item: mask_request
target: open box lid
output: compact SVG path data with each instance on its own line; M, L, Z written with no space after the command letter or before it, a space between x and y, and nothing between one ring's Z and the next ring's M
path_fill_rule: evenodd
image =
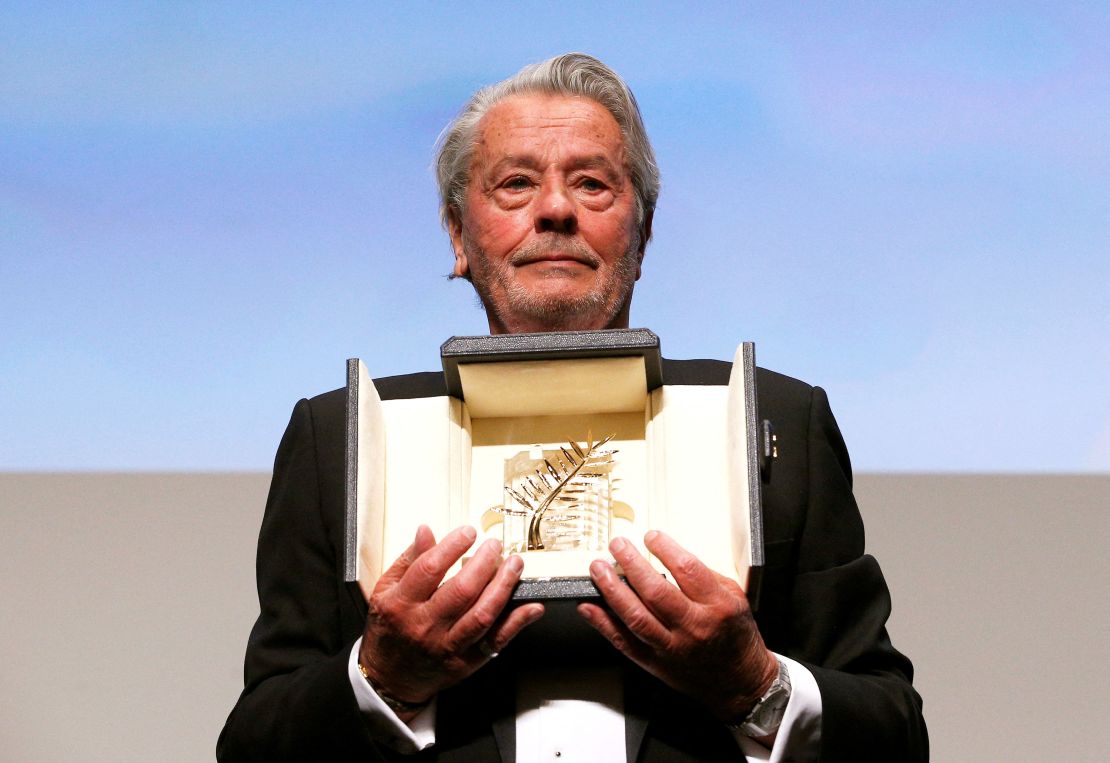
M441 346L441 354L448 394L466 402L471 417L490 417L556 415L571 413L604 413L643 410L647 394L663 384L659 337L648 329L619 329L614 330L533 333L462 337L452 337Z
M680 430L690 431L683 411L692 411L691 418L710 423L714 434L701 443L728 473L720 476L731 484L727 490L731 527L720 528L720 516L715 516L713 533L733 537L732 553L741 580L753 601L758 594L758 576L763 563L760 477L763 425L758 419L755 391L754 344L745 343L738 347L729 386L713 388L713 397L704 397L708 388L680 387L664 388L659 338L646 328L617 330L460 337L452 337L440 348L448 393L441 418L452 420L448 461L455 472L443 501L453 503L451 516L457 520L459 499L465 504L470 467L471 419L516 418L587 414L642 413L657 442L651 468L659 469L652 482L673 482L660 496L687 495L679 476L692 462L689 456L659 458ZM348 360L347 505L346 571L348 581L359 580L366 592L400 549L383 548L382 531L386 514L386 461L397 461L396 449L400 428L394 407L392 417L383 414L383 405L361 360ZM439 534L451 526L437 527L434 519L428 521Z

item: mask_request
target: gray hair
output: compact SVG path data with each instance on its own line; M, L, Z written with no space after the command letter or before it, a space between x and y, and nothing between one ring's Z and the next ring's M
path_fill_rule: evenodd
M435 169L440 197L441 219L446 228L451 210L464 211L466 188L470 179L470 165L480 121L493 106L510 96L535 93L587 97L598 103L612 115L619 126L625 146L625 159L636 195L638 222L642 224L646 214L654 210L659 195L660 177L653 150L647 136L636 100L626 83L610 68L594 57L581 53L568 53L525 67L508 79L481 89L473 95L461 112L445 129L439 138Z

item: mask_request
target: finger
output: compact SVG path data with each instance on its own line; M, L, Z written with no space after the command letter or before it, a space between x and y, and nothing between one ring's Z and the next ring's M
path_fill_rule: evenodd
M434 535L429 527L425 525L419 525L414 540L379 578L374 590L392 586L398 582L417 557L435 545Z
M447 571L471 546L476 538L476 532L473 527L465 526L451 531L444 539L419 555L412 563L404 574L397 588L398 592L408 601L416 603L426 602L438 587Z
M714 577L720 588L730 595L741 600L746 608L749 605L746 592L735 579L719 573L713 570Z
M518 555L512 555L501 564L492 580L481 590L476 602L458 621L451 629L449 636L451 641L459 649L468 648L483 638L501 616L510 599L523 568L523 560Z
M647 669L653 655L649 648L632 635L622 623L614 618L602 608L594 604L582 602L578 605L577 612L617 650L641 666Z
M529 603L517 607L491 629L486 636L485 640L491 653L503 651L513 639L528 626L536 622L544 615L545 609L541 603Z
M629 583L635 590L639 597L659 620L669 627L685 620L690 615L691 603L681 591L669 582L640 553L632 543L623 538L617 537L610 544L610 550L616 560L620 564Z
M414 544L415 551L417 556L429 550L436 545L436 541L433 532L429 526L421 524L417 529Z
M720 594L720 587L716 574L711 570L694 555L685 549L672 538L664 533L657 531L650 531L644 536L645 544L649 551L656 556L671 573L682 592L691 600L703 603L711 601Z
M596 560L590 564L591 578L614 614L637 639L657 649L665 649L670 642L670 635L668 630L649 609L633 589L623 583L616 575L611 565L601 560Z
M433 593L430 600L432 607L431 614L435 617L452 621L471 608L493 578L501 563L502 545L498 540L488 539L479 546L477 551L463 566L460 572L446 582Z

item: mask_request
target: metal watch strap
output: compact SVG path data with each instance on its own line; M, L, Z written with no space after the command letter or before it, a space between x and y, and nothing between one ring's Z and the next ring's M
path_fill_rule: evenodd
M741 723L730 727L749 737L761 737L768 736L776 732L781 724L791 695L791 684L789 671L784 661L776 657L778 664L778 674L768 689Z

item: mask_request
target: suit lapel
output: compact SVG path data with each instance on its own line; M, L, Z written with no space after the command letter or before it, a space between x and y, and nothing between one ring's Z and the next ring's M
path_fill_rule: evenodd
M732 736L723 725L714 720L707 710L696 702L678 694L647 674L630 665L625 672L626 747L628 763L696 763L707 760L746 760Z
M515 763L515 696L511 676L495 661L457 686L439 693L436 723L436 761L500 761L504 763Z
M626 662L623 673L624 695L625 729L627 763L636 763L647 729L652 707L652 688L648 682L644 681L642 672Z
M482 672L487 674L485 679L487 696L489 700L492 733L503 763L515 763L516 741L516 681L515 674L507 661L495 660Z
M493 720L492 727L494 739L501 757L502 763L515 763L516 735L516 723L515 712L507 715L501 715Z
M648 727L648 721L646 717L640 716L628 711L626 706L625 727L625 732L627 763L632 763L636 761Z

